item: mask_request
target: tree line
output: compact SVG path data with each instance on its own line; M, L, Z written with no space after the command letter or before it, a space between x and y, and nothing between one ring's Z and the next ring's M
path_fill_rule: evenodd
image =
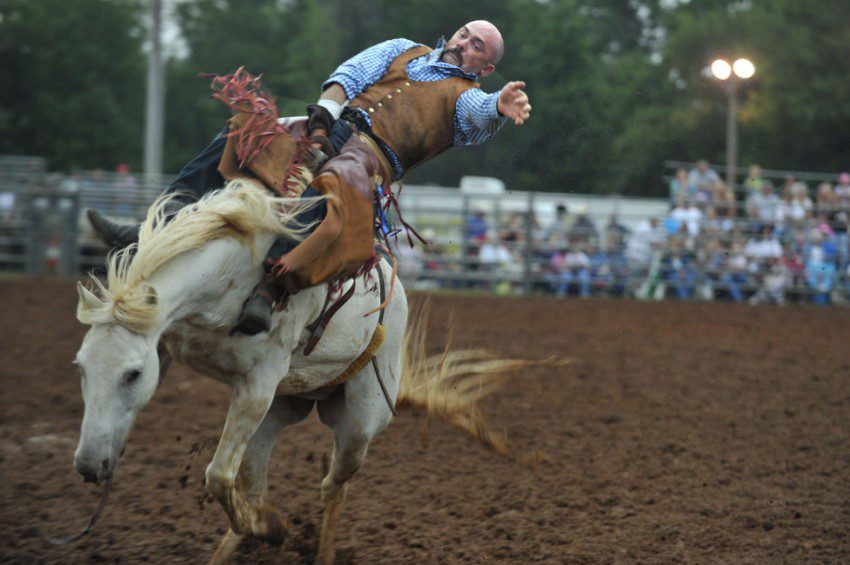
M188 55L167 59L165 172L176 172L220 129L227 114L225 107L209 98L209 82L195 77L200 72L227 73L243 64L276 94L282 115L303 114L305 104L317 99L321 82L347 57L386 38L406 37L431 46L470 19L490 19L503 31L507 51L496 72L482 81L484 90L495 91L508 80L525 80L534 108L531 120L520 128L507 124L497 138L480 147L454 150L410 173L406 181L456 185L461 175L475 174L499 177L513 190L660 195L666 190L659 178L663 159L724 161L726 97L720 85L704 73L716 56L745 56L756 62L756 75L743 87L740 114L740 163L758 163L767 168L838 172L850 168L850 30L850 3L845 0L642 0L487 0L408 2L389 0L191 0L174 4L174 23L180 29ZM124 161L137 171L142 163L147 1L141 0L4 0L0 5L0 153L47 156L52 170L111 168Z

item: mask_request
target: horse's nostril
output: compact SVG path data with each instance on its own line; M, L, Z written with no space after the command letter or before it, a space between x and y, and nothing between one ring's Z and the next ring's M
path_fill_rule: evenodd
M101 463L101 467L103 471L104 471L108 470L109 466L109 461L108 459L104 459Z
M89 483L97 483L97 475L94 473L89 471L85 471L81 473L84 479L84 482Z

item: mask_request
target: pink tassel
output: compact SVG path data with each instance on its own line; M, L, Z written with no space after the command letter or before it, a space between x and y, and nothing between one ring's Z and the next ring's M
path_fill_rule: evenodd
M212 97L223 102L233 110L249 113L251 117L243 127L229 133L226 137L237 137L236 150L240 168L258 156L271 142L275 136L288 130L277 121L279 116L274 97L262 88L260 76L254 77L241 67L232 74L220 76L200 72L199 77L211 79Z

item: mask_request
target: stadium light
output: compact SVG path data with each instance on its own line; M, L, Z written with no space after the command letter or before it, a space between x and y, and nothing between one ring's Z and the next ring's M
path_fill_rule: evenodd
M711 72L717 79L722 80L726 80L731 76L732 68L729 63L722 59L716 59L711 65Z
M737 123L738 93L739 83L752 77L755 73L755 66L751 61L745 58L738 58L731 64L723 59L717 59L710 64L711 75L722 82L728 96L727 130L726 165L726 181L730 188L734 189L735 181L735 174L738 140Z
M755 66L751 61L745 58L740 58L733 63L732 68L736 76L742 79L747 79L752 77L755 73Z

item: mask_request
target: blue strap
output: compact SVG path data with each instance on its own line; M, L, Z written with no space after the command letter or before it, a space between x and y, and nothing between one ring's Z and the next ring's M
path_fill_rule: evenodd
M388 218L385 208L382 203L384 196L384 192L382 187L376 179L375 184L378 195L378 201L377 205L379 212L381 229L385 237L389 236L393 230L391 222Z

